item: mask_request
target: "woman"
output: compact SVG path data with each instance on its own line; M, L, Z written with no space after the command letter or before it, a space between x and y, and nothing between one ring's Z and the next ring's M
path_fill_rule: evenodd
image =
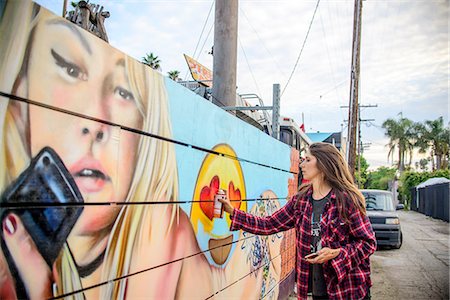
M297 290L299 299L306 299L308 290L312 291L313 299L370 299L369 289L371 285L369 256L376 250L376 239L365 210L365 199L354 184L353 179L341 154L333 145L325 143L313 143L309 148L304 161L300 164L303 177L309 181L301 186L298 193L283 207L272 215L264 218L254 216L238 210L233 207L228 199L220 201L224 204L224 210L230 214L232 220L231 230L241 229L254 234L266 235L294 228L296 229L297 247Z
M165 137L171 137L171 131L163 77L111 47L91 34L28 1L7 1L0 25L0 87L2 91L86 116L85 118L0 97L0 121L2 125L0 152L0 191L4 190L27 166L32 158L45 146L52 147L61 158L76 182L85 202L113 202L174 201L177 197L177 174L174 145L170 143L122 129L131 128ZM65 247L52 269L47 266L17 215L9 213L3 221L3 237L12 255L30 298L47 298L77 291L71 296L82 299L106 299L147 297L152 298L175 298L179 279L187 276L182 271L183 261L163 265L199 251L187 216L180 212L176 204L156 205L128 205L86 206L71 232ZM15 289L7 264L0 254L0 298L14 297ZM210 294L212 283L204 280L205 289L191 294L203 292L198 298ZM139 275L116 280L120 277L144 270L151 269ZM106 125L89 118L97 118L118 126ZM202 270L209 275L209 265L203 263ZM190 259L193 264L202 257ZM108 282L95 288L89 287Z

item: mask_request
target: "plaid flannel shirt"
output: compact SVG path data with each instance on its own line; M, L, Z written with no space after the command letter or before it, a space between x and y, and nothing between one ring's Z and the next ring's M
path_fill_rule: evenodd
M321 220L322 235L321 237L322 247L328 247L333 249L341 248L339 255L323 264L324 275L328 294L331 299L363 299L372 284L370 277L370 261L369 257L376 249L376 239L371 225L367 216L362 215L355 207L348 207L347 214L349 219L347 223L339 216L338 209L335 203L336 196L332 191L330 200L326 205ZM312 192L311 188L301 200L296 195L283 207L270 216L264 217L257 217L239 210L235 209L233 215L230 230L236 230L240 229L258 235L267 235L294 228L296 232L297 259L296 263L297 279L297 291L298 299L307 299L309 268L309 263L303 258L310 253L311 235L311 225L312 205L308 199Z

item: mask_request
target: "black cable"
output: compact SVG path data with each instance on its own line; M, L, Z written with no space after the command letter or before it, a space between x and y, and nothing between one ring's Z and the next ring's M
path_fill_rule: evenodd
M155 266L144 269L131 273L106 281L102 282L74 291L65 294L50 298L51 299L61 299L67 297L95 288L105 285L109 284L137 275L174 263L187 259L191 258L197 255L203 254L212 250L218 249L218 248L231 245L251 238L257 237L257 235L252 235L235 241L215 247L205 251L201 251L178 259ZM249 273L250 274L255 271L259 269L259 268ZM277 257L281 254L280 253ZM273 260L269 261L270 262Z
M195 55L197 51L198 47L200 43L201 38L206 27L206 25L209 19L209 17L211 13L212 9L214 6L214 1L212 1L211 6L206 19L201 32L199 39L195 48L194 53L192 57L196 58L195 57ZM200 51L201 53L201 50Z
M201 33L199 37L199 39L195 48L194 53L192 57L195 58L195 55L196 53L200 42L204 31L207 23L209 19L209 17L215 2L213 0L210 9L208 13L208 15L203 26ZM188 66L188 69L185 74L185 78L186 78L190 68ZM208 34L205 40L208 38L209 34L208 32ZM202 50L204 45L203 43Z
M27 209L34 208L38 209L41 208L58 207L62 208L67 207L73 207L96 206L116 206L149 205L158 205L162 204L166 205L171 204L178 204L201 203L214 203L214 200L187 200L185 201L141 201L127 202L123 201L119 202L82 202L84 203L76 202L68 202L64 203L56 202L15 202L17 203L0 202L0 207L10 209ZM235 200L230 200L230 202L249 202L258 201L281 200L287 200L288 196L284 198L254 198Z
M286 276L278 281L278 283L276 284L262 296L261 297L260 299L264 299L274 288L278 286L284 281L288 279L289 275ZM295 271L295 265L294 263L294 267L293 271ZM294 260L296 259L294 254ZM295 283L296 285L296 282Z
M310 24L302 46L296 62L293 69L285 86L282 92L280 97L283 96L284 93L295 71L302 53L308 37L310 30L312 26L315 15L320 2L320 0L318 0L312 17Z
M158 139L164 141L190 148L211 154L228 158L242 162L246 162L252 164L296 175L299 174L294 172L275 167L261 163L256 162L246 159L219 152L205 148L158 135L141 130L98 118L89 116L64 109L39 102L14 95L0 91L0 95L9 99L33 105L60 112L66 114L89 120L104 124L110 126L118 127L122 130L128 131L133 133L142 135Z
M271 260L264 264L260 266L254 270L247 274L246 274L237 280L219 290L215 293L206 298L205 300L210 299L221 292L242 280L253 273L254 273L260 269L271 263L272 261L282 255L281 254L280 252L279 254L272 258Z

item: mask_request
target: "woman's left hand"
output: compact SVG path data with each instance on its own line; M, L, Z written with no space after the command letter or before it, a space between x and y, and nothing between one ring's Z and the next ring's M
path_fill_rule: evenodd
M317 252L318 256L316 256L313 258L306 258L306 260L308 263L315 264L321 264L330 260L338 256L340 252L340 248L336 249L333 249L326 247L324 248L323 248Z

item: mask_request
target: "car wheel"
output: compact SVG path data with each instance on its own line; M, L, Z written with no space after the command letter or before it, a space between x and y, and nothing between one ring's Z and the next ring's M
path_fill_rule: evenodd
M402 245L403 237L402 233L400 231L400 240L398 244L393 247L396 249L400 249Z

